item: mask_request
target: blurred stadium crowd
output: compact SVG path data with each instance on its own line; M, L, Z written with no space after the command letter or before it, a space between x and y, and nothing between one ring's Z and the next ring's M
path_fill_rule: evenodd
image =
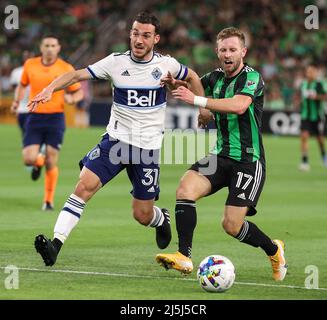
M327 0L290 0L284 1L262 0L235 0L231 1L203 0L174 1L170 0L139 1L117 0L66 1L52 0L45 2L37 0L19 0L14 3L19 7L20 19L19 30L6 30L3 25L0 40L1 91L3 95L11 94L9 79L12 69L21 64L23 50L29 50L38 53L39 38L46 32L60 36L62 47L61 55L77 68L86 66L114 51L124 51L128 49L128 31L133 17L139 10L148 9L154 11L161 21L161 40L157 48L159 52L172 55L181 62L191 67L201 75L217 67L217 61L214 49L217 32L223 28L232 25L240 28L244 31L249 50L246 62L262 72L266 85L266 108L291 110L299 104L296 92L303 77L304 67L310 62L318 63L321 68L321 78L325 78L327 62L327 20L321 18L327 16ZM304 26L305 15L304 8L311 4L317 5L319 9L319 30L306 30ZM111 94L108 83L93 84L93 95L97 98L105 98Z

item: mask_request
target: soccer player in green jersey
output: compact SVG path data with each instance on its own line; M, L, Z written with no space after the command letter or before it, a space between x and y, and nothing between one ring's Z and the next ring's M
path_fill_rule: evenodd
M173 96L186 102L209 110L213 113L217 129L217 141L213 150L208 156L192 165L181 179L176 194L175 218L179 242L178 252L171 254L157 254L156 261L167 269L172 268L185 273L190 273L193 269L191 254L193 233L196 226L196 201L203 197L213 194L224 187L228 187L229 191L225 206L222 222L222 226L228 234L242 242L252 246L262 248L269 258L273 271L273 278L277 281L283 280L286 274L287 267L284 255L284 243L280 240L272 240L254 224L245 218L256 213L255 207L257 203L265 181L265 158L261 135L261 119L263 110L264 92L264 83L260 74L242 61L247 53L244 35L240 30L232 27L222 30L217 36L217 55L221 65L221 69L217 69L203 76L201 80L207 97L196 96L183 85L172 91Z
M327 94L321 81L318 80L318 69L315 64L311 64L306 67L305 74L305 78L301 85L301 152L302 160L298 168L303 171L309 171L310 167L308 157L309 146L308 141L311 134L316 137L319 147L323 164L327 167L327 158L325 149L324 138L325 115L323 109L322 100L327 99Z

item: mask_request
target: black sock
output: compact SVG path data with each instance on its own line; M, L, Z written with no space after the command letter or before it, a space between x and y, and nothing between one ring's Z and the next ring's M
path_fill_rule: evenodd
M175 213L176 225L178 235L179 243L179 252L188 257L191 258L192 242L194 229L195 229L197 221L196 210L196 205L194 201L190 200L186 200L182 199L176 201Z
M265 251L268 256L272 256L276 253L278 249L277 245L252 222L245 220L239 233L234 237L236 238L241 242L248 244L255 247L260 247Z
M308 163L308 156L307 155L303 155L302 158L302 163Z
M53 245L56 249L57 251L58 254L63 244L59 239L55 238L51 241Z
M323 146L320 146L320 149L321 157L324 158L326 154L325 149Z

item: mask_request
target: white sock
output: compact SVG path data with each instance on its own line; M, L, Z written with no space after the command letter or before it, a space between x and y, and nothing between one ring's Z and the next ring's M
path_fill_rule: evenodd
M162 225L164 221L164 215L159 207L154 206L153 209L154 214L152 219L149 225L147 226L153 227L157 227Z
M70 233L79 221L85 206L85 202L77 196L73 194L71 194L60 213L57 219L54 229L54 238L58 239L63 243L68 237Z
M46 144L42 144L40 148L39 154L40 153L44 155L45 155L46 151Z

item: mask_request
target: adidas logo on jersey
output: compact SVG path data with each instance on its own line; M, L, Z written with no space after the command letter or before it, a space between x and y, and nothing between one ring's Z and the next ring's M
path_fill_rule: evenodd
M237 196L237 197L243 200L247 200L246 199L245 193L242 193Z
M127 71L129 70L126 70L120 74L123 76L130 76L129 72Z

